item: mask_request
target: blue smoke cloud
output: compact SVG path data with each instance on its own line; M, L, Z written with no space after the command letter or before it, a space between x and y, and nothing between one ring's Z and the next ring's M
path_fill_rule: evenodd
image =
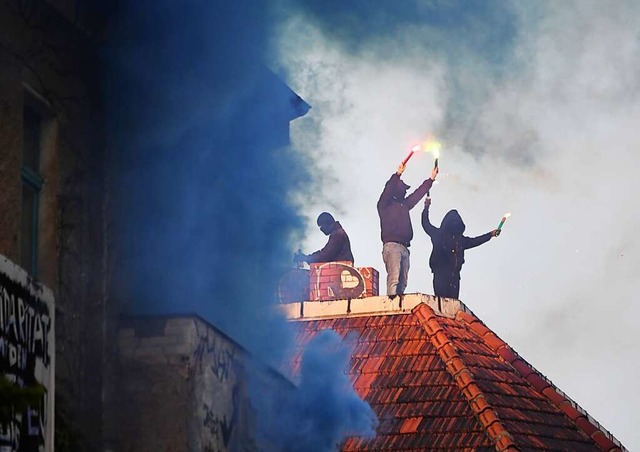
M301 366L300 383L296 390L285 394L284 399L279 401L277 417L269 419L261 419L263 429L277 449L287 452L327 452L335 450L347 436L374 437L378 420L371 407L358 396L344 372L352 351L348 341L344 342L336 332L326 329L319 332L308 344L303 353Z
M292 264L293 244L302 232L303 219L292 201L292 194L308 193L316 188L307 159L289 145L289 120L304 114L309 107L265 67L272 24L266 2L244 0L216 2L202 1L139 0L122 3L110 29L109 46L105 56L110 75L104 90L110 129L110 159L113 247L113 296L132 314L196 313L216 325L265 362L282 362L294 341L288 324L271 309L281 271ZM333 364L318 365L313 353L300 391L307 405L312 400L322 405L306 413L308 437L324 438L322 448L289 449L313 451L334 447L344 433L362 431L361 410L368 408L352 390L343 401L337 399L345 390L345 377L337 367L346 365L347 351L341 351ZM285 439L292 424L277 422L274 428ZM298 402L289 405L291 419L299 414ZM253 400L257 407L269 406L270 400ZM261 412L259 418L273 415L269 412Z
M262 312L271 303L281 269L291 261L291 241L302 227L302 218L291 201L291 194L309 189L312 184L304 157L288 146L288 120L307 112L303 101L268 70L263 61L268 52L268 9L258 2L174 2L145 0L125 4L112 28L112 45L107 54L113 71L107 88L112 134L114 229L119 260L114 263L116 292L133 313L196 312L223 329L252 351L267 356L283 348L288 339L282 336L278 347L263 338L286 333L285 328L272 326L275 319L264 318Z

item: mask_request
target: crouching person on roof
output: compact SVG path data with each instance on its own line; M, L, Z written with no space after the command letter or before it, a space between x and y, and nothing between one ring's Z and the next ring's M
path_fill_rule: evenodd
M317 219L317 224L322 232L330 237L327 244L321 249L311 254L307 255L300 252L295 254L294 261L298 262L317 263L340 261L347 261L353 264L354 260L350 245L350 241L348 236L338 221L328 212L322 212Z
M457 299L459 295L460 273L464 260L464 251L482 244L497 236L497 229L474 238L464 236L465 225L457 210L450 210L444 217L439 228L432 225L429 218L429 209L431 200L428 196L425 200L424 209L422 213L422 226L431 239L433 247L429 262L433 275L434 294L437 296Z

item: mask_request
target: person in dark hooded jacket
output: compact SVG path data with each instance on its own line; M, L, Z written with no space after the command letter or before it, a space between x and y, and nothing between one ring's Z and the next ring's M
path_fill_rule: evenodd
M429 262L433 275L433 282L434 292L436 296L458 299L459 295L460 272L464 261L464 251L478 246L497 236L497 229L477 237L472 238L464 236L465 225L457 210L450 210L444 217L439 228L432 225L429 218L430 198L425 198L425 205L422 215L422 226L431 239L433 247Z
M397 170L388 180L378 201L377 208L380 220L381 232L381 237L383 244L383 260L385 264L387 275L387 295L391 297L403 294L407 285L409 266L409 248L413 233L409 212L429 190L437 176L438 169L434 168L429 179L425 180L414 192L406 196L409 185L405 184L400 178L405 169L405 164L400 164Z
M301 253L297 253L294 257L294 261L299 262L315 263L322 262L347 261L354 263L354 258L350 246L350 242L349 238L339 222L328 212L322 212L317 219L317 224L322 232L330 237L327 244L320 250L308 255Z

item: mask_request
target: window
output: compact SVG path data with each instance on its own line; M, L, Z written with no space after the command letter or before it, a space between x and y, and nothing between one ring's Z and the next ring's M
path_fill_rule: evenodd
M21 219L21 266L33 276L37 276L38 247L39 199L44 181L40 174L40 161L42 146L42 137L44 118L43 111L34 99L25 96L25 101L23 109L23 141L21 178L22 182Z

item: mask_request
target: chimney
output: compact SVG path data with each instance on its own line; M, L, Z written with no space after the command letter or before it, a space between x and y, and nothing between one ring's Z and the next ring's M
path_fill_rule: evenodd
M280 279L278 294L280 303L289 303L297 301L326 301L342 299L352 299L379 296L379 274L377 270L371 267L354 267L352 262L339 262L312 263L309 270L301 269L290 270Z

